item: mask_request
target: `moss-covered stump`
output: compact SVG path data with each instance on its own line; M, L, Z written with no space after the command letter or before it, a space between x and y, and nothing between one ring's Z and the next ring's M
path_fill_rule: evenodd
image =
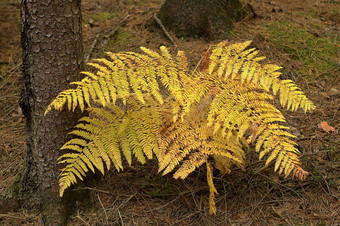
M228 33L233 27L233 21L238 21L245 17L246 14L242 7L242 5L239 0L166 0L164 4L161 7L157 15L167 29L173 31L177 37L202 37L209 40L213 40L226 38Z

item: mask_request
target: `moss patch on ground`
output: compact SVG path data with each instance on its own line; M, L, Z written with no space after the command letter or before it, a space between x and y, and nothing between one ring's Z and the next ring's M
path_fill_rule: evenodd
M266 26L266 32L269 36L270 40L277 46L284 50L286 53L290 54L292 58L301 62L302 64L299 70L300 73L305 77L312 80L318 77L325 77L323 76L332 77L337 76L336 72L339 66L339 40L321 37L317 37L306 29L298 25L291 22L286 22L276 21Z
M108 50L112 52L117 52L126 51L130 44L134 42L136 37L134 33L122 27L118 29L117 34L114 38L110 39L108 45Z
M98 23L100 23L106 20L113 19L116 15L114 13L106 12L101 12L103 13L98 13L86 15L84 17L84 22L85 24L89 24L91 19Z

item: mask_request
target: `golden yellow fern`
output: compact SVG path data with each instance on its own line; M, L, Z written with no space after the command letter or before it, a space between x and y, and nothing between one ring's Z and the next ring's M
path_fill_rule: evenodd
M220 135L214 135L213 129L207 126L206 115L207 111L201 111L194 114L189 114L182 120L174 122L172 121L171 112L168 112L168 115L164 114L164 122L160 132L161 137L160 144L159 171L163 170L163 175L170 172L181 162L183 162L174 175L175 178L181 178L183 179L198 167L204 163L209 156L220 156L226 158L230 161L240 166L243 165L245 155L241 144L237 139L235 135L227 140L222 138Z
M82 118L71 133L72 137L61 149L70 151L60 157L59 162L67 164L60 174L60 196L71 185L84 178L89 170L95 172L96 169L103 173L113 165L119 172L123 167L123 157L131 165L133 158L142 163L156 155L160 170L164 175L175 170L174 177L184 179L197 168L205 163L207 167L207 180L210 192L209 204L211 213L216 213L214 198L217 191L213 183L212 168L216 167L222 174L229 173L233 164L244 170L245 154L244 150L249 149L249 145L254 144L260 159L267 155L266 166L275 160L274 171L304 180L308 173L302 169L293 135L288 132L288 127L284 126L285 120L281 113L271 102L278 93L281 106L294 111L301 107L306 111L316 108L313 104L291 80L279 80L279 66L270 64L263 65L258 62L265 57L258 57L256 49L247 49L250 42L231 44L221 42L209 53L205 53L204 71L189 71L187 60L183 52L179 51L176 57L172 56L165 47L160 47L160 54L142 47L143 54L129 52L113 54L108 52L110 59L97 59L89 65L96 69L96 73L82 72L86 77L82 80L71 84L77 87L60 93L47 108L45 114L53 109L58 110L66 109L73 111L78 107L83 111L89 112L89 116Z
M144 55L130 52L116 54L108 53L112 60L100 59L93 60L99 62L103 65L95 63L87 64L97 69L96 74L89 72L82 72L86 77L79 82L73 82L72 85L77 85L77 88L63 91L55 98L45 111L45 115L54 108L56 110L62 110L67 103L68 110L73 110L79 105L82 111L85 105L91 106L91 103L97 103L105 107L106 104L111 103L115 104L116 100L120 99L125 103L127 97L134 95L140 102L145 103L143 98L145 94L151 94L161 103L163 103L163 99L160 93L160 83L168 89L171 94L180 102L183 103L182 88L182 82L188 81L190 77L187 74L187 68L184 68L187 64L182 52L179 52L176 60L169 60L170 55L165 47L161 47L162 56L146 48L141 49L148 55Z
M296 111L298 107L304 108L306 112L315 108L314 104L312 103L294 83L292 80L279 80L278 78L281 73L277 71L282 68L272 64L262 65L257 63L266 57L256 57L259 52L254 49L245 49L250 45L251 41L227 45L227 42L220 42L211 54L208 74L210 75L217 74L221 80L239 80L243 83L250 83L259 84L266 92L271 88L274 95L280 90L280 102L283 107L291 108L291 110Z
M75 137L62 146L60 150L69 150L73 152L62 155L59 159L59 163L67 163L67 165L62 171L60 175L60 195L62 196L65 189L69 187L76 182L77 177L82 180L88 170L91 169L94 173L97 168L103 175L105 171L110 169L112 162L118 172L123 169L122 160L122 153L130 166L132 161L132 156L135 156L138 161L142 163L146 163L146 158L151 159L154 154L158 155L158 138L157 133L162 121L156 120L160 117L156 107L152 108L148 108L141 104L129 100L126 102L133 106L133 110L124 111L115 105L109 104L104 108L86 108L91 116L81 118L75 128L70 134Z

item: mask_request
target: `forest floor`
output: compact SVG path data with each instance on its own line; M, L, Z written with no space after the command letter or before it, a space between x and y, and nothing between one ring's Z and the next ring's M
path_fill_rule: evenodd
M262 55L267 57L266 61L283 66L283 78L292 79L318 107L312 113L291 112L281 109L298 142L304 169L310 172L309 180L302 182L282 178L273 172L272 167L263 169L264 161L259 161L256 154L248 153L247 171L234 170L228 175L214 177L215 185L219 193L216 197L217 213L214 217L208 214L208 206L209 192L204 169L199 169L184 180L175 180L169 175L162 177L158 174L155 162L151 161L142 166L127 167L122 173L109 172L92 186L76 188L89 190L91 203L87 209L81 208L72 217L71 225L266 225L340 225L340 46L340 4L338 0L323 1L317 0L250 0L249 3L256 13L256 17L249 17L235 24L233 30L225 35L231 42L253 40L252 46L257 47ZM151 0L83 0L83 26L85 54L87 59L105 56L104 52L137 51L141 45L155 50L165 44L173 53L183 49L194 68L199 62L203 53L211 43L201 39L178 39L171 33L177 45L173 46L160 28L152 26L153 16L163 1ZM18 104L21 86L20 5L19 0L1 0L0 5L0 191L1 197L9 197L16 178L23 168L25 155L25 142L24 119ZM15 212L0 212L0 225L42 225L41 216L26 210L19 210ZM322 121L335 128L335 132L327 131L319 126Z

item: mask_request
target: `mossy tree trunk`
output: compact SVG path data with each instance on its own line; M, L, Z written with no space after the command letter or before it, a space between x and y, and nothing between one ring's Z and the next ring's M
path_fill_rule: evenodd
M228 36L228 32L233 28L233 22L241 20L246 14L239 0L166 0L164 4L161 7L157 15L167 29L174 31L177 37L202 37L209 40L224 39Z
M83 56L81 24L81 15L80 0L22 0L21 13L22 30L21 39L23 51L23 80L24 84L21 96L20 104L26 119L27 139L25 172L22 179L20 195L20 203L23 207L43 211L44 224L55 225L63 224L67 213L66 204L69 200L62 200L58 194L58 179L59 167L56 162L59 155L59 149L66 140L66 135L79 118L81 114L73 114L65 111L61 112L51 112L44 118L44 112L49 103L56 97L57 93L68 88L70 82L79 79L79 73L83 64L82 60Z

